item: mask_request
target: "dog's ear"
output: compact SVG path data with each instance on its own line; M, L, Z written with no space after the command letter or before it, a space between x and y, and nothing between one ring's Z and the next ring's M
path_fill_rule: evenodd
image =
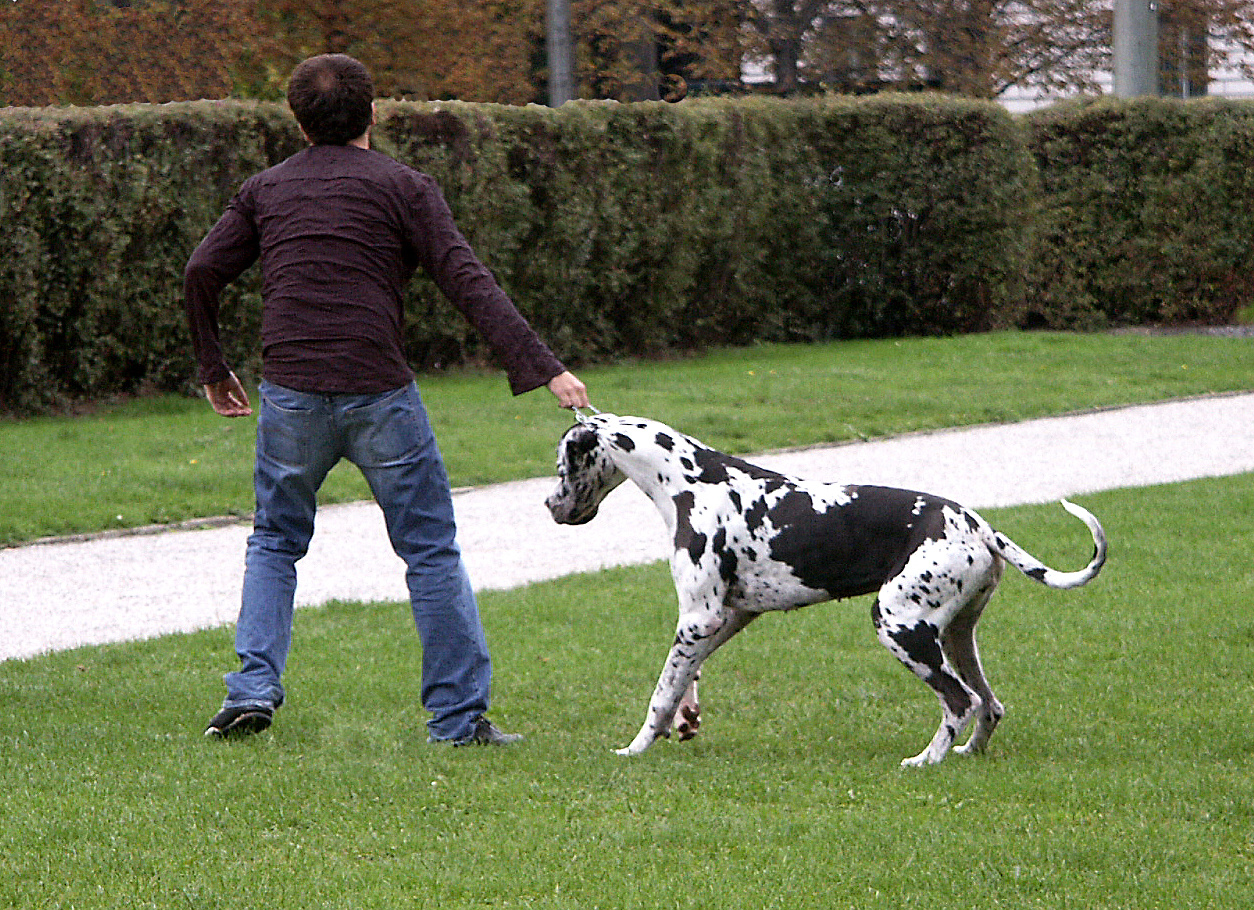
M566 450L569 458L582 464L591 452L596 449L599 444L599 438L595 429L585 423L572 428L568 433Z

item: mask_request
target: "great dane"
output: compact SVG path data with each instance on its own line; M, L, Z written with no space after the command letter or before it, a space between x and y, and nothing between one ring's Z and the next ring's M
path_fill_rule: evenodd
M1106 560L1106 537L1098 520L1086 510L1063 499L1063 507L1086 524L1094 541L1094 556L1083 570L1067 573L1048 568L964 506L933 495L888 487L817 482L784 475L716 451L654 420L605 414L578 415L580 421L564 435L558 447L558 486L545 502L557 523L582 524L592 520L605 496L627 478L640 486L660 512L672 540L671 569L679 603L678 629L639 732L619 754L637 754L674 730L682 740L694 736L701 719L696 687L703 661L761 613L877 592L871 615L881 643L936 693L943 714L939 728L923 752L902 761L903 767L939 763L974 719L974 728L960 754L982 751L1005 711L986 681L976 646L975 626L1002 576L1005 561L1041 584L1060 589L1080 587L1096 577Z

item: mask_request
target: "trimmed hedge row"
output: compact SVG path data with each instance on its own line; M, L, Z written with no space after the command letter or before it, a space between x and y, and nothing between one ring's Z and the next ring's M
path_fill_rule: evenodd
M187 386L192 361L182 308L182 270L191 251L244 178L301 147L295 123L277 105L205 105L194 106L9 110L0 115L0 222L4 227L4 255L0 257L0 411L30 412L70 399ZM252 275L224 299L224 318L232 326L233 356L246 362L259 338L258 276Z
M677 105L574 103L559 108L381 103L375 146L437 177L472 244L543 337L570 363L759 341L963 332L1012 325L1220 319L1250 301L1249 192L1254 155L1254 106L1158 102L1062 107L1017 120L993 104L953 99L878 96L859 100L700 100ZM204 102L178 105L0 111L0 213L7 241L0 262L0 411L31 411L68 399L188 385L193 370L181 307L181 272L187 258L244 178L300 149L300 135L285 108L276 105ZM409 294L408 351L416 367L435 368L482 358L480 341L427 280L419 278ZM227 297L222 320L233 364L248 372L258 363L259 277L254 269Z
M1216 100L1182 102L1146 99L1134 101L1060 105L1025 117L1026 137L1042 183L1036 228L1037 249L1030 278L1029 324L1062 327L1195 322L1219 324L1254 302L1254 103Z
M559 110L471 105L387 106L376 136L391 153L438 177L473 244L534 325L563 355L576 361L755 341L965 331L1009 323L1019 300L1025 233L1017 212L1029 163L1009 117L989 104L882 99L858 102L715 101L681 105L569 105ZM457 361L476 349L472 334L428 286L418 283L410 346L417 362L426 365Z

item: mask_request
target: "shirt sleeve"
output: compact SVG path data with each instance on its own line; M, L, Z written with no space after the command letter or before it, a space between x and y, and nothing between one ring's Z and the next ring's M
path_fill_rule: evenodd
M518 395L546 384L566 369L518 311L486 266L481 263L454 222L450 209L434 180L426 175L418 175L411 204L412 219L408 227L409 239L417 253L419 263L441 291L483 336L505 371L513 394Z
M259 236L252 214L252 208L247 183L192 254L184 273L184 303L197 364L197 382L203 385L215 383L227 378L230 371L223 354L218 323L221 292L228 284L237 278L258 259L260 250Z

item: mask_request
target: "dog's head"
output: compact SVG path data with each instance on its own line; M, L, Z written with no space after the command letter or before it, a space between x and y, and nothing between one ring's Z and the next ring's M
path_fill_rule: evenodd
M601 436L603 429L617 418L612 415L601 414L593 417L580 417L580 422L566 432L557 446L557 463L558 485L545 502L554 520L563 524L583 524L595 517L603 498L625 479L610 456Z

